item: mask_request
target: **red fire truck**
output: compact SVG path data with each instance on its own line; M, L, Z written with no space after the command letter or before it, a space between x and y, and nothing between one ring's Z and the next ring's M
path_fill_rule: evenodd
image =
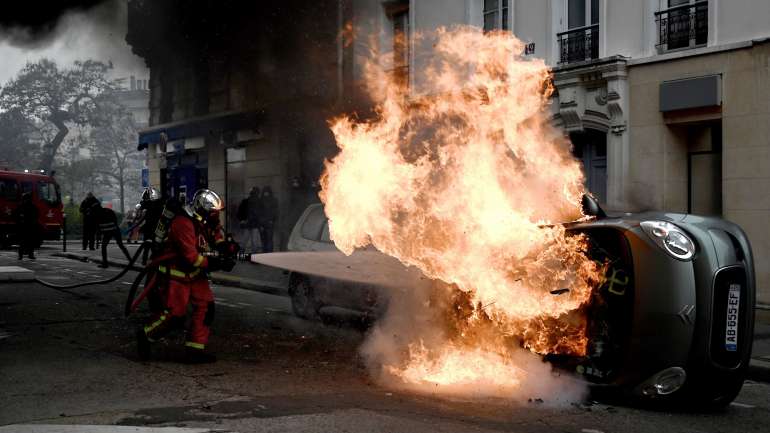
M20 202L22 193L28 192L32 193L32 199L39 211L39 223L42 229L42 239L59 239L63 222L63 208L59 186L53 177L40 172L19 172L0 170L0 245L7 247L17 241L17 233L13 216L13 212Z

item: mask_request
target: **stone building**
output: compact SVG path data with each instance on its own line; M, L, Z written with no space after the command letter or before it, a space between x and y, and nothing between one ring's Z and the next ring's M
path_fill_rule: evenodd
M127 78L123 78L124 86L117 95L119 102L128 109L132 116L138 129L143 129L149 126L150 113L149 108L149 80L145 78L138 78L132 75Z
M575 155L583 161L588 186L608 209L616 211L662 210L720 215L741 225L751 238L756 258L759 302L770 303L770 180L770 41L770 2L762 0L348 0L308 2L288 1L272 6L205 1L183 8L181 0L162 1L130 0L128 40L151 68L150 127L140 140L148 145L153 182L169 186L175 169L193 166L212 188L226 190L230 210L252 185L271 184L281 200L285 236L299 211L286 207L293 200L299 208L316 198L313 183L320 173L322 159L334 153L333 139L325 126L328 118L361 105L356 84L362 73L358 60L373 51L389 55L391 69L415 92L421 91L420 71L431 51L410 35L444 26L469 25L482 29L511 31L527 44L525 55L542 58L552 67L555 89L553 119L572 139ZM358 32L352 42L340 36L349 21Z
M253 187L271 187L279 203L275 245L284 244L293 224L307 204L318 201L318 182L324 158L331 156L336 148L326 122L344 103L341 41L337 38L346 12L344 2L291 0L278 2L233 1L229 2L168 0L161 1L129 0L127 40L136 54L144 58L150 70L149 127L140 132L139 145L147 150L150 183L160 187L166 194L190 198L197 188L209 187L223 194L227 204L225 221L227 229L238 234L237 207Z
M393 32L404 26L397 21L402 16L411 32L430 31L440 26L469 25L483 29L511 31L527 44L524 55L542 58L553 68L555 91L553 107L554 120L572 139L575 155L583 161L588 187L610 211L660 210L718 215L741 225L751 238L756 260L759 302L770 303L770 173L770 40L770 2L759 0L463 0L452 1L426 0L395 1L363 0L353 2L353 15L358 22L372 23L380 46L389 49ZM405 68L409 71L407 79L414 90L419 92L421 64L431 51L410 40ZM394 5L400 5L398 17L392 13Z

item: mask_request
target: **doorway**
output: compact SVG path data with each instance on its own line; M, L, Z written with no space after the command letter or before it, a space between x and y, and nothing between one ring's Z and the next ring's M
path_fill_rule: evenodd
M226 231L233 234L236 240L240 242L245 239L245 230L241 228L237 210L243 200L247 198L249 193L246 184L246 147L232 147L226 149L226 194L225 203L227 203L227 208L225 226Z
M607 141L606 132L590 129L579 132L571 133L570 138L573 144L573 155L582 162L585 179L585 186L594 196L600 203L605 204L607 199Z
M688 176L688 213L718 216L722 216L722 128L721 123L716 123L689 127L687 132L688 148L687 166Z

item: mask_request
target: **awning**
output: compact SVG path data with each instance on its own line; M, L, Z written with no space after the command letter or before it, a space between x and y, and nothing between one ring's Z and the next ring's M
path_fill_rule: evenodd
M255 129L262 124L264 117L264 111L251 111L249 112L240 112L220 113L213 115L187 119L180 121L158 125L139 131L137 150L145 150L150 144L161 143L161 134L165 133L167 142L196 137L203 137L229 131L235 132L239 130Z

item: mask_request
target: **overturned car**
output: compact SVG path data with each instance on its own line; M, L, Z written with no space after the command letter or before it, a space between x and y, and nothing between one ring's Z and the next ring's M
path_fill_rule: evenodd
M546 359L558 368L579 376L597 388L620 389L642 398L716 408L730 403L740 391L747 372L751 351L754 322L755 280L752 254L748 238L737 225L718 218L683 214L655 212L607 216L590 197L586 197L583 204L585 213L594 217L590 220L564 224L569 233L586 235L588 242L588 254L594 260L606 264L606 274L603 285L594 291L592 300L584 306L588 324L589 345L585 356L546 355ZM316 318L326 310L355 310L367 317L377 316L384 311L388 301L389 288L401 285L398 274L415 270L397 271L398 264L375 252L363 252L344 259L319 253L283 262L255 256L251 260L292 270L289 289L295 313L306 318ZM337 251L328 236L328 226L322 205L310 205L298 221L289 243L289 251L302 252Z

